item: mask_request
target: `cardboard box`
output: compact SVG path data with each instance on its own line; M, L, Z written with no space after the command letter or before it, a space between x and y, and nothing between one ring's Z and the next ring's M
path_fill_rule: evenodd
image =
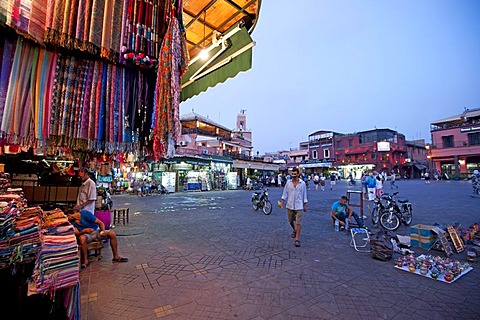
M436 236L436 235L432 230L436 227L434 226L425 225L419 224L417 224L410 227L410 232L411 236L414 235L416 235L422 237L427 237Z
M410 246L413 247L417 247L428 250L428 249L432 248L433 244L437 241L437 237L436 236L432 237L420 237L417 235L411 235L410 240Z

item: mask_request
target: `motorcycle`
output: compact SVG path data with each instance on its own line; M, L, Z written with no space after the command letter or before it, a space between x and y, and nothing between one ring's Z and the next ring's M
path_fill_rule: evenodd
M262 190L260 191L255 191L252 195L251 201L253 209L257 211L260 207L265 215L269 215L272 211L272 204L268 198L268 193L266 188L262 188Z
M413 208L411 204L408 199L396 199L395 196L399 193L396 192L392 194L386 194L382 197L385 201L385 206L384 210L380 212L379 222L382 227L388 230L393 231L399 228L400 224L403 223L408 227L412 222Z

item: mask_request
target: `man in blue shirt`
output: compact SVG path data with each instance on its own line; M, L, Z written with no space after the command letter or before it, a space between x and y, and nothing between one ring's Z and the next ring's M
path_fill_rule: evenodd
M281 199L281 208L286 203L288 218L290 224L293 230L291 237L295 239L295 246L300 248L300 240L299 240L302 223L302 219L303 213L307 211L307 190L305 182L299 178L299 168L293 168L291 175L291 180L288 180L284 188L283 193Z
M339 201L337 201L332 204L332 209L331 214L333 221L338 220L340 225L341 226L346 227L346 220L353 216L356 222L360 228L364 227L363 221L360 218L357 213L354 212L348 204L348 199L346 196L342 196Z
M373 172L370 172L368 177L367 177L365 181L366 183L368 200L372 202L375 198L376 192L375 193L376 185L376 179L373 174Z
M89 265L87 249L87 244L96 240L109 239L113 257L112 262L127 262L128 258L121 257L118 253L118 243L116 234L110 230L105 230L105 224L90 211L84 210L79 211L77 210L66 211L68 219L74 227L76 237L81 249L82 269L86 268Z

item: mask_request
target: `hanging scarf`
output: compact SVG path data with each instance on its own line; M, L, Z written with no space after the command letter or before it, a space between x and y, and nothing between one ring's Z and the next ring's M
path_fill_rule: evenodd
M14 58L14 54L16 51L15 47L17 42L9 39L10 38L4 38L3 47L3 53L1 62L0 83L0 120L2 120L4 115L5 104L7 97L7 91L11 83L10 79Z
M89 41L93 47L91 48L98 52L101 46L102 40L102 33L99 29L103 24L105 5L105 0L93 0L93 5L92 10L91 21L89 29L90 30L89 35Z
M168 28L163 41L160 54L160 59L157 77L157 85L155 93L155 104L156 112L153 121L154 125L153 136L153 151L155 160L165 157L173 157L174 151L174 147L181 132L179 117L179 112L181 85L181 78L187 69L188 61L188 53L186 47L186 42L180 28L180 23L174 16L174 10L170 10L170 14Z
M46 19L48 4L48 0L33 0L32 3L30 22L28 27L28 31L29 35L33 37L36 41L42 44L44 36L46 25Z

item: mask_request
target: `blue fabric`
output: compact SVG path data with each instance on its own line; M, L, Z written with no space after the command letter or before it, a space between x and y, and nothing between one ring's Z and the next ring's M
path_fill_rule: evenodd
M75 220L71 223L80 231L87 228L91 228L95 230L99 229L99 227L95 222L97 218L94 214L89 211L85 210L81 210L80 213L81 217L80 222L80 224L77 224Z

